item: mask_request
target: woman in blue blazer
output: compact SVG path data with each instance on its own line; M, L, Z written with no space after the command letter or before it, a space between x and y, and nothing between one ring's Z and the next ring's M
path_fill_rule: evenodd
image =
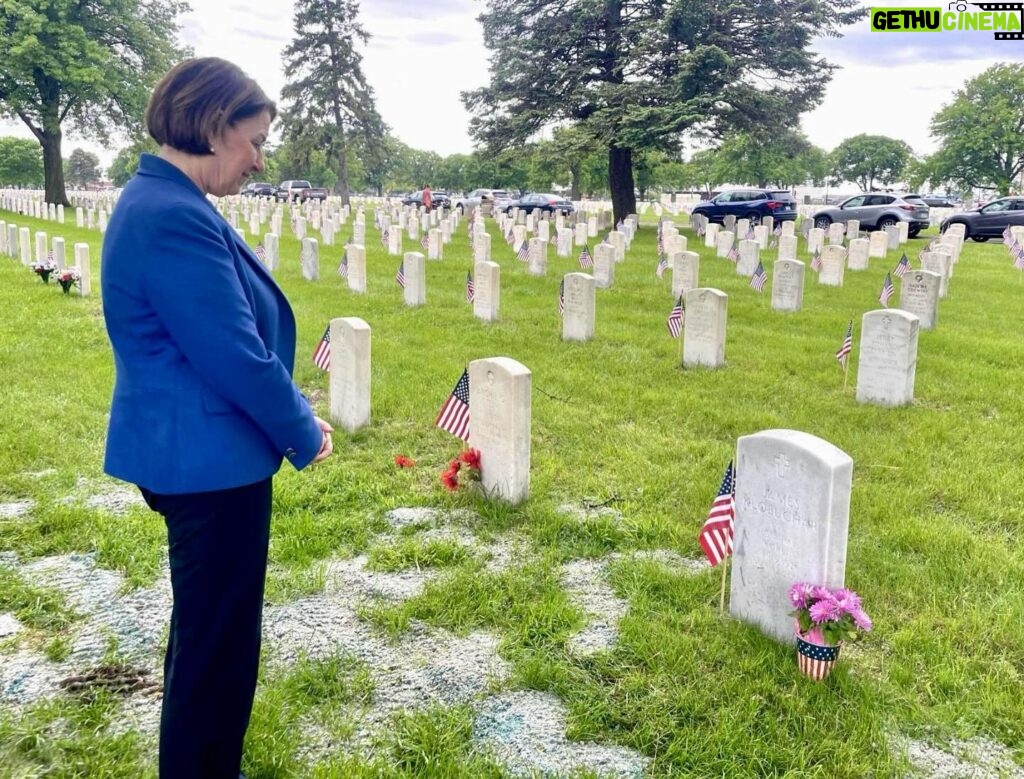
M206 197L237 194L249 176L264 171L261 149L277 109L255 82L230 62L202 57L180 63L157 84L146 113L147 129L160 146L159 155L143 155L136 176L126 185L109 222L102 253L103 309L116 370L105 457L105 472L139 486L149 506L164 516L168 531L173 607L165 663L159 763L161 779L237 779L256 683L271 509L272 477L286 457L297 470L332 454L331 427L317 417L292 380L296 333L293 312L278 285Z

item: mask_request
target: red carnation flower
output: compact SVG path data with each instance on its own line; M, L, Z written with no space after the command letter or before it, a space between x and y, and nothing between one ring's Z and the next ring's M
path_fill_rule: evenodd
M459 455L459 460L469 468L476 470L480 469L481 456L479 450L472 448L464 451Z
M395 456L394 461L396 465L402 468L412 468L415 464L415 460L400 454Z

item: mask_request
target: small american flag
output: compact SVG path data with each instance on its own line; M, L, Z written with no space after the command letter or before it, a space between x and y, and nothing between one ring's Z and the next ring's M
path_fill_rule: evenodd
M752 276L749 285L753 289L758 292L762 293L768 278L762 262L759 261L759 263Z
M702 218L698 223L696 231L696 236L701 237L705 236L706 232L706 226Z
M727 254L727 258L734 263L738 261L739 257L737 247L735 245L731 246Z
M429 244L429 240L428 233L424 232L421 237L420 242L421 247L425 250L428 250Z
M510 246L514 244L514 232L510 223L507 230L505 236L505 240Z
M680 295L670 312L665 323L672 338L678 338L683 328L685 313L685 306L683 296Z
M347 252L347 248L343 253L337 272L341 278L348 278L349 274L348 259Z
M527 262L529 258L529 249L528 242L524 239L520 244L516 254L518 260L523 262Z
M262 244L258 244L254 249L254 253L257 258L261 263L265 262L266 254L265 248Z
M564 314L565 302L565 288L564 277L560 283L558 295L558 312L560 316Z
M775 225L773 232L773 235L777 237L782 234L782 223L780 222Z
M404 289L405 287L404 260L400 264L397 271L395 276L395 280L398 285L399 286Z
M717 495L713 502L706 520L700 532L698 540L712 566L716 566L732 552L733 526L735 514L735 482L733 464L730 460Z
M894 293L894 286L891 278L891 274L887 273L879 298L879 300L883 306L888 307L888 303L891 297Z
M557 236L555 231L553 231L550 237L549 241L550 245L557 246Z
M1022 247L1015 241L1016 250L1012 253L1014 257L1014 266L1019 270L1024 271L1024 247Z
M662 278L665 270L667 269L668 265L667 257L663 253L659 259L656 269L656 275L660 278Z
M894 276L901 278L905 276L907 272L909 272L911 268L909 260L906 254L904 252L899 261L892 272Z
M844 339L840 348L835 355L841 366L845 369L852 349L853 337L853 322L851 318Z
M820 251L817 249L813 252L811 264L811 269L816 272L820 272L822 265Z
M585 244L581 250L578 257L578 263L581 268L592 268L594 263L592 256L589 250L589 246Z
M621 219L617 222L616 226L616 230L618 231L622 231L623 229L624 223Z
M380 238L380 242L383 248L387 249L389 242L389 232L386 227L381 233Z
M319 341L313 354L313 361L316 366L324 371L329 371L330 365L330 325L328 325L320 341Z
M466 368L439 413L435 425L440 428L465 441L469 439L470 411L470 388L468 370Z
M465 297L468 302L473 303L475 299L475 289L473 277L471 271L468 270L466 280Z
M744 239L750 240L754 239L755 235L754 229L752 225L748 225L747 232Z
M1020 253L1022 249L1018 241L1015 238L1009 246L1009 253L1011 258L1016 259Z

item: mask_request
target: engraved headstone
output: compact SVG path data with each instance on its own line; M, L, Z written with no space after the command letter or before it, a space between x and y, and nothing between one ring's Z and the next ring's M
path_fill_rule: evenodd
M472 361L469 366L470 392L470 419L469 445L479 451L481 456L481 485L486 497L518 504L526 500L529 494L530 468L531 398L531 372L523 365L506 356Z
M357 317L333 318L330 323L331 355L329 382L329 404L331 421L350 433L370 425L371 377L371 329L365 321Z
M887 406L899 406L908 405L913 402L918 341L919 323L917 316L898 309L884 309L866 312L863 316L862 321L858 368L856 398L859 402Z
M715 368L725 364L725 344L728 296L721 291L713 288L696 288L687 291L685 297L685 321L683 333L683 348L682 363L684 367L703 366Z
M474 271L474 290L473 313L476 318L489 322L498 321L500 304L500 266L495 262L475 262Z
M925 270L907 272L901 280L899 308L918 317L921 330L930 330L934 328L937 322L937 312L941 279L940 274Z
M602 243L596 246L594 253L594 275L596 287L604 289L611 288L614 283L616 258L616 249L610 244Z
M830 244L825 246L821 254L821 269L818 275L818 284L828 286L843 286L847 252L844 246L836 244Z
M425 257L421 252L406 252L403 257L403 264L405 280L404 293L404 302L406 306L413 307L424 305L426 300Z
M699 287L699 275L700 257L698 253L689 251L683 251L670 255L670 265L672 272L672 299L677 299L687 291Z
M772 309L777 311L790 312L801 310L805 273L805 265L802 261L786 259L776 261L772 278Z
M596 287L594 276L584 273L569 273L564 276L564 310L562 318L562 339L568 341L588 341L593 338L595 329Z
M847 454L825 440L797 430L768 430L738 438L736 464L736 509L733 544L733 567L730 592L730 614L758 626L767 634L784 641L793 640L794 626L788 595L789 588L799 581L839 588L844 585L853 462Z
M848 248L847 268L852 271L867 270L869 266L869 240L862 238L856 238L849 241Z

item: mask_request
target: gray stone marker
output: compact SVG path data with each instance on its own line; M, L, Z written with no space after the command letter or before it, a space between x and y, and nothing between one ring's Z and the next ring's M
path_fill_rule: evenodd
M41 231L37 231L34 236L35 242L35 257L34 261L37 263L41 263L47 259L48 249L48 237L47 233Z
M940 276L940 281L939 298L946 298L948 294L948 280L952 257L950 252L944 247L939 247L943 250L938 250L927 252L922 252L920 258L923 269L935 273Z
M730 614L760 627L763 632L780 640L792 641L795 627L787 592L793 583L802 581L833 587L844 585L853 463L849 455L828 442L805 432L779 429L739 437L737 444L736 473L736 510L730 595Z
M436 228L431 228L428 232L428 259L433 260L443 260L443 242L441 229Z
M529 496L530 467L531 401L532 376L528 368L507 356L472 361L469 366L470 394L470 420L469 445L479 450L481 455L481 483L486 496L515 504L523 503Z
M613 248L615 262L621 262L624 260L627 242L625 233L619 230L610 231L609 237L610 243Z
M90 247L88 243L75 243L74 249L76 264L80 276L79 285L79 294L82 296L87 296L91 294Z
M365 321L357 317L333 318L330 323L331 359L329 382L329 404L331 421L339 425L348 432L353 432L369 425L371 401L371 329Z
M426 300L425 257L421 252L406 252L403 257L403 264L405 280L404 295L405 306L414 307L424 305Z
M717 223L707 223L704 239L704 244L706 248L715 248L717 244L718 235L721 230L721 226Z
M860 224L859 220L855 219L851 219L846 222L845 229L846 237L848 241L859 238Z
M836 244L830 244L825 246L821 254L821 269L818 275L818 285L837 286L843 286L844 275L847 251L844 246Z
M316 281L320 278L319 246L318 241L314 238L306 237L301 240L301 253L300 257L302 276L307 280L312 281Z
M67 267L66 256L66 247L65 240L61 237L54 237L52 241L54 260L58 269L63 269Z
M365 252L366 232L366 228L365 221L357 221L353 225L353 233L352 244L364 247Z
M845 225L842 223L833 223L828 226L827 238L829 245L842 245L844 240L845 230Z
M272 233L264 234L263 243L265 254L264 262L267 269L273 272L278 269L280 260L279 239L279 235Z
M887 249L897 249L900 245L898 225L890 225L885 228L884 232L887 237Z
M752 276L760 262L760 246L756 240L748 240L744 239L739 241L739 257L736 267L736 274L748 277Z
M617 251L612 244L602 243L595 246L594 257L594 275L596 287L604 289L611 288L614 282Z
M715 368L725 364L725 344L728 296L720 290L712 288L696 288L687 291L685 295L685 325L683 331L682 363L684 367L702 366Z
M348 255L348 276L347 280L349 289L358 293L365 293L367 289L366 260L366 251L364 246L360 245L349 244L346 248Z
M683 251L670 255L670 265L672 273L672 296L675 301L688 290L697 288L699 284L700 255L696 252L688 251Z
M734 215L726 215L723 219L723 230L734 232L737 224L737 217Z
M855 238L849 241L848 248L848 259L847 266L849 270L854 271L867 270L869 266L869 240L862 238Z
M20 256L22 264L29 267L33 263L31 244L31 230L27 227L22 227L19 231L19 236Z
M564 275L564 310L562 320L562 339L566 341L588 341L593 338L595 330L596 306L596 283L594 277L589 274L576 272Z
M572 253L573 232L571 228L556 228L556 254L560 257L570 257Z
M909 223L900 221L902 222L897 223L897 232L899 244L906 244L909 238Z
M716 250L716 257L721 258L727 258L729 253L733 247L735 237L734 233L726 230L718 232L715 246Z
M497 321L499 317L500 299L500 266L493 262L476 262L474 268L474 290L473 313L476 318L489 322Z
M910 271L901 279L899 308L919 318L921 330L933 330L937 322L937 313L941 279L939 274L927 270Z
M862 321L858 368L856 399L860 402L892 407L907 405L913 402L919 327L919 317L899 309L882 309L868 312L863 315Z
M574 241L576 247L584 246L587 242L587 226L585 222L576 222L574 230Z
M885 232L875 230L869 234L869 258L886 258L888 249L888 237Z
M529 244L528 271L530 275L537 276L545 276L547 269L547 262L548 240L539 237L530 239Z
M473 253L474 262L487 262L491 261L491 236L484 232L476 232L474 236Z
M7 255L16 259L19 257L19 239L20 231L17 225L13 224L9 224L7 227Z
M824 244L825 232L822 228L812 227L807 234L807 251L812 254L813 254L815 250L821 251Z
M787 235L784 231L778 238L778 247L777 260L795 260L797 251L798 241L797 237L791 232ZM788 224L792 224L792 222L785 222L782 227Z
M778 260L775 264L772 279L772 310L787 312L801 311L805 274L805 265L802 261L786 259L788 260Z

